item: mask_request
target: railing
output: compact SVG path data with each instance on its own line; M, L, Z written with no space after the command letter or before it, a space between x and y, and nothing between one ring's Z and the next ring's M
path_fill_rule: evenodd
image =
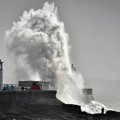
M3 87L2 91L3 90L11 91L14 90L21 90L21 88L22 87L18 86L18 84L4 84Z

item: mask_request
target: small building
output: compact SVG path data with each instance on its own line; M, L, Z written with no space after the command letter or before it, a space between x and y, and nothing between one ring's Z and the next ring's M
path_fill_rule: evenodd
M83 94L88 95L92 95L92 89L90 88L85 88L83 89L82 90Z
M41 90L49 90L50 82L48 81L19 81L18 85L22 88L22 87L30 89L33 84L36 84L40 86Z
M86 104L90 103L91 100L94 100L93 93L92 94L92 89L90 88L86 88L82 89L82 96L83 100Z

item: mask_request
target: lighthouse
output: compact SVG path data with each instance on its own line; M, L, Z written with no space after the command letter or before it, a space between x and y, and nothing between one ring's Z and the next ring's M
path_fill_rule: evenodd
M3 84L3 63L0 59L0 92L2 90Z

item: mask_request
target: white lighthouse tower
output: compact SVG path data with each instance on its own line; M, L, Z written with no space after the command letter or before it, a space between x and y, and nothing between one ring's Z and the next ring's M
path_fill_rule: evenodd
M3 63L0 59L0 92L2 90L3 84Z

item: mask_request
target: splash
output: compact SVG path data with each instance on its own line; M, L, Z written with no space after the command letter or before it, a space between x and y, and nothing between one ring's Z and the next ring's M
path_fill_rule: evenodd
M43 7L43 8L35 11L32 9L28 12L25 11L20 19L21 20L16 23L14 23L12 29L7 31L6 32L7 47L9 52L14 59L14 63L16 67L15 74L17 79L20 80L46 80L51 82L51 87L57 91L56 97L61 101L66 104L72 104L81 105L82 112L83 111L85 111L91 114L97 113L101 113L101 108L105 107L105 112L109 110L111 110L102 104L91 99L92 95L84 95L82 90L84 87L84 82L82 77L80 73L76 72L75 69L71 63L69 55L70 52L69 37L65 30L64 25L64 23L59 20L58 17L57 9L54 4L54 3L49 4L51 3L46 2Z
M71 62L69 56L70 49L70 45L68 44L69 40L68 34L65 32L64 23L59 20L58 17L57 13L57 9L54 4L54 3L49 4L51 3L46 2L43 7L43 8L35 11L32 9L28 12L24 12L22 17L20 17L20 21L16 23L14 23L12 29L6 32L6 37L8 45L8 49L12 55L13 55L16 62L16 71L17 77L21 78L21 80L26 79L32 79L36 80L36 76L37 76L37 80L47 80L51 81L51 86L58 91L56 97L63 102L67 104L81 104L83 101L81 95L82 94L81 90L84 86L83 83L83 79L81 75L73 70L71 66Z

